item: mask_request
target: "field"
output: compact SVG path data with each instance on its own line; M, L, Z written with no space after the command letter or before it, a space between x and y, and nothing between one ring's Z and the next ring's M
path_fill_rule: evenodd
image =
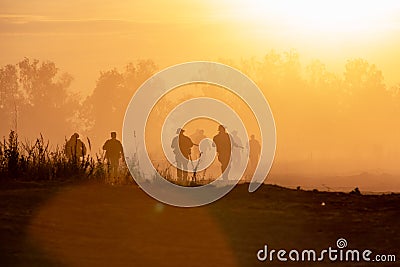
M399 266L399 261L390 263L340 262L325 261L316 263L300 262L258 261L256 254L266 243L270 249L300 250L309 249L320 251L329 247L336 248L336 239L345 238L349 249L370 249L375 254L394 254L399 259L400 229L400 194L370 195L294 190L266 184L253 194L248 193L246 184L239 185L224 198L212 204L198 208L177 208L159 203L148 196L135 185L114 186L91 182L53 182L9 182L0 183L0 258L1 266L264 266L388 266Z

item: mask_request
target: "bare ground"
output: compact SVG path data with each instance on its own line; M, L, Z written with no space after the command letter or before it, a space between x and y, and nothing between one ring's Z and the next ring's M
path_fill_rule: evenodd
M159 203L148 196L136 186L112 186L92 183L78 184L8 183L0 183L0 266L7 266L285 266L400 266L400 194L376 195L358 195L285 189L277 186L264 185L254 193L247 193L247 185L239 185L224 198L212 204L198 208L177 208ZM330 247L336 247L337 238L345 238L348 242L348 248L373 250L374 254L396 254L397 262L386 263L322 262L312 264L308 262L259 262L255 254L266 244L273 249L314 249L318 251Z

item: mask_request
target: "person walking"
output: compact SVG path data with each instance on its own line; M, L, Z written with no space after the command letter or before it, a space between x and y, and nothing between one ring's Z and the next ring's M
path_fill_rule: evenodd
M218 130L218 134L214 136L213 141L213 146L217 148L216 149L218 154L218 160L221 164L221 171L223 180L227 181L230 169L231 151L231 139L230 135L226 132L226 130L225 126L221 125L219 125Z
M83 159L86 154L86 147L84 143L79 139L79 135L78 133L74 133L66 143L65 148L65 154L69 162L78 162L82 159Z
M116 132L111 132L111 139L108 139L104 144L102 148L106 151L105 154L105 158L107 161L109 176L111 176L114 178L118 177L119 159L124 157L123 149L122 145L120 141L116 139Z
M258 140L255 139L255 135L253 134L252 134L248 144L249 148L249 163L248 176L250 180L254 174L257 167L260 156L261 150L261 146Z
M191 148L192 148L194 144L190 138L188 136L184 135L184 129L180 128L178 128L176 132L177 136L174 137L171 144L171 148L172 148L175 155L176 164L177 168L177 176L178 182L185 182L187 181L188 173L187 171L188 161L190 157L191 153Z

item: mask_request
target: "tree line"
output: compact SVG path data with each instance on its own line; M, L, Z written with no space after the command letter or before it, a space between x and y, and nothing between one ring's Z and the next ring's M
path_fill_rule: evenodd
M305 66L301 65L299 54L295 50L279 53L270 50L263 58L244 59L240 61L224 60L219 61L237 68L254 80L264 93L271 107L276 121L278 141L277 160L283 162L310 160L351 162L352 166L367 166L371 161L383 168L394 169L395 163L390 160L399 156L400 142L398 138L400 131L399 121L400 109L400 83L394 86L386 86L382 72L374 65L361 58L350 59L345 63L343 73L330 72L325 64L316 60ZM65 137L76 131L83 133L99 144L109 135L110 130L117 130L120 134L125 110L136 89L148 78L160 69L153 60L143 60L127 64L123 70L112 69L101 72L92 93L84 98L70 89L73 78L70 74L61 72L54 62L25 58L19 62L3 66L0 70L0 115L1 135L6 136L11 129L24 136L37 136L41 133L56 143L63 142Z

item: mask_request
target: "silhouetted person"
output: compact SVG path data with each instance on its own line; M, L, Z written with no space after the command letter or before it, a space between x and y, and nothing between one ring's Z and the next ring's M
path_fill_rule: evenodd
M239 166L241 163L241 154L243 147L243 146L242 142L240 138L237 134L237 133L236 129L235 131L232 131L231 137L234 144L232 154L232 164L235 166Z
M252 133L251 138L249 141L249 150L250 148L249 155L249 176L252 176L254 173L256 169L259 159L261 151L261 146L259 142L259 141L256 140L254 134L253 135Z
M103 146L103 150L107 151L105 152L105 158L107 161L108 168L109 174L113 176L114 178L118 176L119 160L119 159L124 157L123 149L122 145L120 141L116 139L116 132L111 132L111 139L107 140Z
M356 188L351 191L350 194L361 195L361 192L357 186Z
M86 147L84 143L79 139L79 135L78 133L74 133L71 137L66 143L65 148L65 154L69 161L73 161L77 162L86 155Z
M200 148L196 149L197 154L201 154L199 153L202 152L204 156L211 148L211 144L210 143L206 138L208 137L206 135L205 137L204 130L202 129L197 129L195 133L190 136L191 140L196 144L199 144L199 147ZM204 139L206 140L201 143L201 141ZM193 149L192 152L194 152Z
M194 144L190 138L188 136L184 135L184 130L180 128L178 128L176 132L177 136L173 138L171 145L171 149L172 148L175 155L176 164L177 168L177 175L178 181L185 181L187 180L188 172L186 171L188 163L188 159L189 159L191 153L191 149Z
M231 144L231 140L230 136L226 131L225 127L223 125L219 125L218 130L219 133L215 136L214 135L213 142L214 140L213 146L216 146L216 148L218 155L218 159L221 164L222 179L227 180L230 169Z

